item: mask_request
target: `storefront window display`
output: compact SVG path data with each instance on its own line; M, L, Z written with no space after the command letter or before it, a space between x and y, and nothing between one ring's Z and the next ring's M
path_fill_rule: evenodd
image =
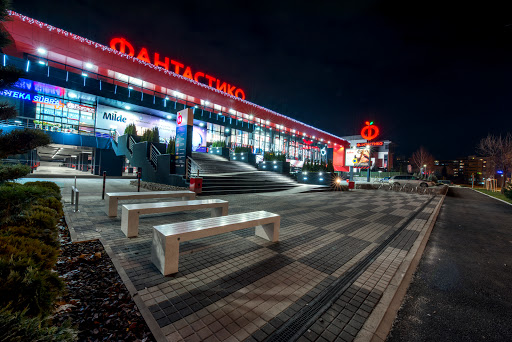
M83 134L94 134L95 107L81 105L77 103L68 102L65 107L59 108L53 105L37 103L36 108L36 118L35 122L36 128L40 128L46 130L58 131Z

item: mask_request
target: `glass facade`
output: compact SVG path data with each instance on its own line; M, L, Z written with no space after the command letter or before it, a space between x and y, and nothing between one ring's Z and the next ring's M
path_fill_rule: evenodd
M125 103L116 103L123 108L115 108L104 104L113 102L109 98L38 82L27 79L23 79L10 89L1 91L0 97L18 106L19 112L17 120L25 125L49 131L104 137L124 134L124 126L115 121L114 117L126 117L137 126L139 134L152 127L159 127L162 143L175 136L176 102L164 102L165 111L158 111L140 106L134 111ZM272 128L259 119L260 123L250 124L245 116L238 118L200 110L194 110L194 124L203 137L199 136L201 146L208 147L214 142L223 141L228 148L243 147L250 147L255 154L273 153L278 154L285 154L288 159L299 160L321 160L320 149L326 145L316 144L289 130Z

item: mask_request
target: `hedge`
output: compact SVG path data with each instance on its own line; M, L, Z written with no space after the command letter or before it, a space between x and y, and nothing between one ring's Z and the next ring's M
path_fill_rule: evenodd
M11 314L19 318L26 317L45 317L53 313L56 299L63 293L64 284L53 270L56 263L60 249L57 224L63 213L60 190L56 184L51 182L28 182L24 184L12 183L5 183L0 186L0 307L8 307Z

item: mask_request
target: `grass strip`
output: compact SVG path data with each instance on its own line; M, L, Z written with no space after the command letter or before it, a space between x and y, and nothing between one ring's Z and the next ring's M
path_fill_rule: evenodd
M484 189L474 189L476 190L483 193L491 196L502 200L512 204L512 199L509 198L500 192L495 192Z

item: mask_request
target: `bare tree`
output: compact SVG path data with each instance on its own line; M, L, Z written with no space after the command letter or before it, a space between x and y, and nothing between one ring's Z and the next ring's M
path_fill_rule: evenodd
M413 153L411 160L414 166L419 170L425 166L423 165L426 165L426 169L433 170L434 164L435 159L434 158L422 145L418 150Z
M503 193L505 189L505 184L508 172L508 171L512 169L512 135L509 132L505 137L492 135L489 134L486 138L481 139L477 147L478 153L488 158L487 169L488 167L494 176L498 170L502 171L501 192Z

